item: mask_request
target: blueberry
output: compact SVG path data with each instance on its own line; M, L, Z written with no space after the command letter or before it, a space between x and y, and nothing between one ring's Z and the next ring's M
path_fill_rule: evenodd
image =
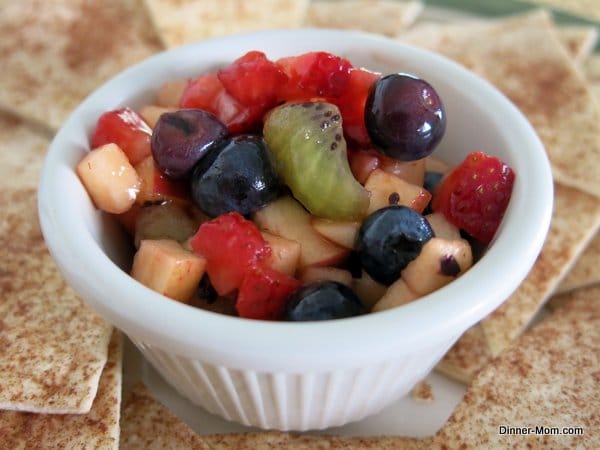
M336 319L356 316L366 312L360 300L354 292L347 286L338 282L332 281L318 281L303 286L293 292L288 298L286 304L285 319L291 321L310 321Z
M426 171L424 178L424 188L428 191L432 193L435 188L439 183L443 177L443 173L435 171Z
M280 191L280 182L272 166L265 144L261 137L253 135L240 135L233 138L220 147L214 148L203 158L198 162L191 175L191 191L193 200L204 213L212 217L229 212L235 211L243 215L247 215L264 206L278 196Z
M386 285L390 285L399 278L402 270L414 259L420 254L422 246L435 235L428 222L422 215L408 207L395 205L379 209L367 217L362 224L357 235L356 250L359 254L362 267L374 280Z
M428 192L432 193L443 177L442 173L435 171L426 171L425 173L423 186ZM423 215L429 214L433 212L431 208L431 201L423 211Z
M197 162L212 148L220 145L228 136L227 127L212 114L206 111L197 109L186 109L165 113L161 115L154 128L151 140L151 148L153 157L160 170L170 178L179 179L187 177Z
M390 74L376 81L370 89L365 106L365 125L372 140L383 153L393 158L405 161L417 160L428 156L435 148L444 134L446 125L446 114L441 100L434 88L427 82L415 76L407 74Z

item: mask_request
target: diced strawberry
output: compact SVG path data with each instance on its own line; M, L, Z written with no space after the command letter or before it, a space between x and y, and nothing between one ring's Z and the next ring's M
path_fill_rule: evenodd
M279 98L285 101L307 100L314 97L336 98L341 96L347 89L349 83L352 64L346 59L324 52L311 52L297 56L281 58L276 63L288 77L288 81L280 91Z
M360 146L365 147L369 146L371 141L366 128L364 118L365 103L371 86L381 77L381 74L369 71L365 69L353 69L350 73L349 79L346 91L337 99L333 102L338 106L342 115L344 131L346 138L356 143Z
M189 194L186 183L180 180L174 180L169 178L162 173L158 167L152 155L150 155L134 166L141 181L141 185L140 190L136 198L136 202L141 205L150 202L168 201L171 200L181 202L187 202L189 198Z
M136 112L129 108L120 109L106 112L100 116L91 139L91 145L93 149L109 143L117 144L127 156L131 164L135 165L151 153L150 141L152 130Z
M264 53L257 51L250 51L219 71L217 75L222 84L230 95L245 106L259 106L265 108L269 108L275 105L278 93L282 86L286 84L288 77L276 64L268 59Z
M286 298L301 285L300 281L288 275L276 271L267 267L260 267L248 272L244 278L240 287L236 303L236 308L240 317L255 319L270 320L278 320L282 318L284 311Z
M189 81L182 94L179 106L182 108L194 108L206 110L214 114L216 113L215 102L216 98L224 88L222 84L216 75L212 73L206 73L195 78Z
M219 295L226 295L239 288L247 272L256 267L259 262L270 255L271 249L254 223L245 219L238 213L232 212L203 223L199 228L197 232L190 240L190 244L193 250L207 259L207 272L212 284Z
M380 165L381 161L380 155L376 154L375 151L363 150L348 149L348 159L351 171L356 179L363 185L373 170L377 169Z
M495 157L489 156L482 152L476 151L468 155L463 162L444 177L436 189L431 204L434 211L443 213L450 222L462 229L484 244L488 244L493 237L503 217L511 196L515 175L513 171L507 164Z
M236 100L232 95L228 93L216 74L208 73L194 79L189 82L183 93L180 105L181 108L194 108L206 110L212 113L227 126L230 133L234 134L252 131L260 127L260 123L265 111L262 106L245 106Z

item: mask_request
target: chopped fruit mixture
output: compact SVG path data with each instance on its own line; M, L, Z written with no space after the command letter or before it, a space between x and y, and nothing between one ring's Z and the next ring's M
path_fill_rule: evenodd
M507 164L480 151L473 151L459 166L449 171L432 154L445 133L447 113L433 85L407 72L384 75L354 66L347 59L321 51L272 60L260 51L252 51L214 72L202 73L189 80L174 80L158 87L155 101L136 112L128 107L106 112L100 117L91 138L91 152L77 165L77 173L97 207L114 216L132 238L136 250L130 274L139 282L169 298L201 308L250 319L300 321L339 319L401 306L441 288L467 271L475 263L472 245L488 246L500 225L511 196L515 175Z

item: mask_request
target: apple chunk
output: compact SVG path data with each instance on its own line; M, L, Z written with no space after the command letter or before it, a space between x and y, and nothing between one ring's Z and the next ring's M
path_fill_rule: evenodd
M413 301L419 297L419 295L412 291L410 288L401 277L388 287L386 292L377 302L373 307L372 312L381 311L404 305Z
M266 242L268 243L271 249L271 255L263 261L266 265L279 272L292 276L295 274L299 259L301 250L301 246L297 241L288 239L263 231L261 233Z
M425 295L442 287L457 278L472 266L472 252L469 244L465 239L451 240L435 237L429 240L423 247L419 256L409 263L400 275L411 290L419 295Z
M387 286L381 284L374 280L364 271L362 271L361 278L353 278L353 288L356 293L367 310L370 310L387 291Z
M156 105L164 107L179 107L182 95L187 86L188 81L184 79L179 80L174 80L163 83L158 90L155 101Z
M100 209L109 213L120 214L129 210L136 200L142 183L136 171L123 151L118 145L111 143L98 147L87 154L77 166L76 171L95 205Z
M423 159L412 161L401 161L388 157L382 155L379 169L399 177L412 184L422 186L424 181L425 169L425 160Z
M368 211L369 214L377 210L390 205L402 205L407 206L420 213L424 210L431 198L431 194L421 186L410 183L397 176L379 169L375 169L369 176L365 184L365 188L371 193L370 203Z
M321 236L311 225L311 215L294 199L288 196L284 196L277 199L255 213L252 219L261 230L298 242L301 247L300 256L298 264L299 268L312 265L326 266L338 264L349 254L349 250L333 243Z
M205 271L206 259L184 249L177 241L166 239L159 240L142 240L139 248L135 255L131 272L132 277L146 286L172 299L182 302L187 303L194 294Z
M322 218L314 217L311 223L314 229L323 236L329 240L346 248L353 249L356 240L356 236L360 227L361 223L356 221L335 221Z
M346 270L334 267L325 267L312 266L304 268L300 274L299 278L302 283L308 283L320 281L335 281L346 285L352 288L352 276L350 272Z
M139 114L149 127L153 129L158 121L161 115L167 112L172 112L178 109L174 107L168 107L152 105L146 105L139 109Z
M461 239L460 231L458 227L448 221L443 213L435 212L437 213L432 213L425 216L433 231L436 237L443 238L449 240L456 240Z

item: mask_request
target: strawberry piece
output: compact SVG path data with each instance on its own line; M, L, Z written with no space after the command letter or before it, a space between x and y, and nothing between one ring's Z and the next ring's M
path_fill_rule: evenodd
M462 229L484 244L489 244L499 226L511 196L515 175L511 168L496 157L489 156L482 152L476 151L468 155L463 162L444 177L436 189L431 204L433 211L443 213L450 222Z
M182 94L179 106L182 108L194 108L206 110L216 115L216 99L224 89L223 85L216 75L212 73L207 73L189 81Z
M371 141L365 125L364 114L365 106L369 91L371 87L381 76L381 74L362 69L351 69L349 80L346 91L337 99L334 102L340 110L342 117L345 137L362 147L366 147L370 146Z
M265 112L265 107L261 106L245 106L234 98L225 88L217 75L212 73L207 73L196 78L190 81L184 90L180 104L180 108L193 108L206 110L212 113L227 126L230 133L235 134L253 131L259 129L261 124L261 119Z
M188 201L190 197L189 191L186 183L180 180L173 180L164 175L158 167L152 155L150 155L134 166L135 169L141 181L140 189L136 198L136 203L143 205L145 203L149 202L174 201L184 203Z
M288 80L281 90L279 96L280 100L289 101L308 100L314 97L336 98L341 96L347 89L349 83L352 64L346 59L324 52L310 52L302 55L282 58L275 62L287 76Z
M364 150L348 149L347 154L351 171L358 182L364 185L370 174L381 165L381 157L382 155L374 150Z
M255 319L270 320L279 320L283 317L286 298L301 285L300 281L290 276L266 267L260 267L248 272L244 278L240 287L236 303L236 308L240 317Z
M197 232L190 240L190 244L193 250L207 259L206 270L213 286L219 295L226 295L239 288L246 274L251 270L258 266L259 262L271 255L271 249L254 223L245 219L238 213L232 212L203 223L199 228Z
M226 67L220 70L217 75L223 86L232 97L245 106L261 106L265 111L275 105L279 90L286 84L288 77L275 63L267 59L264 53L257 51L250 51Z
M136 112L129 108L124 108L106 112L100 116L93 134L91 138L91 144L92 148L97 148L106 144L113 143L119 146L127 156L132 165L137 164L151 153L150 141L152 130Z

